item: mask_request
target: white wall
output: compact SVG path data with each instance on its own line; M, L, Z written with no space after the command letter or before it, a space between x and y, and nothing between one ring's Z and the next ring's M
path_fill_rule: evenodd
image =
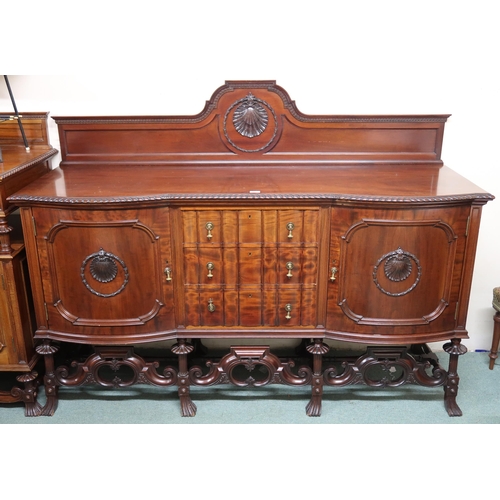
M500 134L497 117L500 111L498 58L499 40L494 1L478 0L472 3L436 0L412 2L394 1L309 1L304 3L255 0L247 3L231 1L162 2L145 0L139 3L89 2L68 13L65 2L36 2L27 19L20 7L2 6L7 19L23 18L21 33L16 23L7 23L1 38L10 46L7 59L3 50L0 66L9 77L19 111L50 111L51 115L108 114L197 114L211 94L228 79L272 79L286 89L301 111L312 114L453 113L445 128L443 158L446 164L493 194L500 197L500 168L496 150ZM500 219L500 202L492 201L484 209L467 327L471 338L463 343L470 349L490 349L492 331L492 288L500 285L497 223ZM0 110L12 110L4 83L0 80ZM50 131L52 145L58 149L57 130L52 123Z

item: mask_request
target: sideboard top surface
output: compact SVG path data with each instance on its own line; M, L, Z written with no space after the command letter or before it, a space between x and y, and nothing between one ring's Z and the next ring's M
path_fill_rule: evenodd
M17 192L10 200L19 205L35 203L53 204L68 203L75 205L113 205L148 202L161 204L178 200L223 200L238 201L276 199L289 200L306 199L336 202L360 201L423 202L474 200L479 203L486 203L492 196L446 166L432 168L420 166L399 170L393 166L361 167L354 169L347 167L319 167L308 169L297 167L255 167L251 168L222 166L210 168L210 175L201 176L197 167L172 167L158 166L149 168L146 176L144 169L128 166L109 166L89 165L84 167L64 167L55 169L33 183Z

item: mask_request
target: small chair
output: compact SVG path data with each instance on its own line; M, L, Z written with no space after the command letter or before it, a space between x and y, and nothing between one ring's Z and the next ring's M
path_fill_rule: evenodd
M489 368L492 370L494 367L495 361L498 356L498 350L500 339L500 287L493 288L493 300L492 304L496 312L494 316L494 324L493 339L490 353L489 355L490 359Z

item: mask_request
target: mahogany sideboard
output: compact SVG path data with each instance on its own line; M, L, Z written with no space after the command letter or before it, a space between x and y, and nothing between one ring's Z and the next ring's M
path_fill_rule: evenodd
M386 387L414 384L444 388L444 404L450 416L462 415L457 402L459 356L467 351L461 340L468 338L466 320L482 206L494 197L442 164L441 151L446 115L376 116L315 116L302 114L285 90L272 81L230 81L216 90L200 114L193 116L146 116L56 117L60 138L62 163L8 199L20 207L35 305L37 352L44 357L47 401L41 413L49 416L56 410L59 387L94 383L113 387L144 383L177 388L182 416L196 415L189 387L228 383L241 386L275 383L311 387L311 397L306 409L308 416L320 416L323 390L353 384ZM169 363L148 360L137 353L138 344L172 341ZM68 364L57 363L57 351L67 344L93 346L89 354ZM271 343L278 339L296 339L298 346L293 356L278 356ZM367 347L354 357L338 357L336 343L352 342ZM450 361L446 370L426 344L443 341ZM216 358L205 347L208 339L225 339L229 347Z
M23 113L22 117L28 148L26 148L17 120L13 118L0 122L0 147L1 151L0 172L0 375L5 376L7 372L18 373L17 380L23 387L15 385L9 390L0 390L0 403L24 402L26 415L31 416L39 414L41 407L37 404L36 397L38 382L38 374L34 369L39 356L35 351L33 337L36 325L30 289L28 270L19 214L7 198L19 189L50 170L50 160L58 151L49 145L47 123L48 113Z

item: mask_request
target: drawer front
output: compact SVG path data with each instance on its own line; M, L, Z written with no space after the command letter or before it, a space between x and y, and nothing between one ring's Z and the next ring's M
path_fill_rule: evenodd
M320 208L302 210L282 209L243 209L239 210L227 209L217 210L185 209L181 211L183 242L182 256L184 269L185 326L268 327L313 327L317 324L316 305L318 270Z

